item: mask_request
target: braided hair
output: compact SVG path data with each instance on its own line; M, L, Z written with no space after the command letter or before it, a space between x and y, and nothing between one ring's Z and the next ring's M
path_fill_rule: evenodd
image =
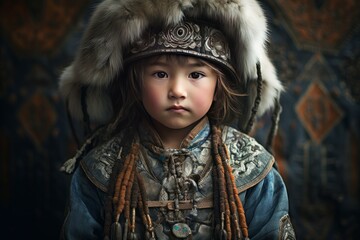
M126 138L119 153L110 178L107 198L105 202L105 212L104 233L105 239L135 239L135 218L136 214L140 215L146 230L145 234L147 239L155 239L154 227L149 212L147 195L142 177L137 171L136 167L139 156L139 143L135 136L134 123L140 123L139 116L148 117L139 98L144 71L144 67L150 59L143 59L131 65L125 74L127 81L115 81L117 85L110 89L120 89L120 94L114 93L118 98L113 105L120 106L118 117L109 128L109 132L115 132L121 129L127 129L125 134ZM217 87L216 96L218 100L214 102L208 114L212 127L212 152L213 168L212 172L214 192L213 196L214 232L218 239L240 239L247 238L248 234L244 210L236 187L235 180L228 162L229 158L228 150L222 141L220 124L231 123L234 119L238 119L241 114L238 110L238 104L244 95L234 91L237 87L216 67L204 61L204 63L217 72L219 78ZM168 60L187 61L187 58L179 55L166 55Z
M136 239L135 230L135 220L136 212L139 211L144 226L146 230L145 234L147 239L155 239L154 227L149 212L149 208L147 204L147 195L143 180L141 176L137 171L136 164L139 158L139 144L135 138L132 142L120 150L110 180L107 199L105 205L105 214L104 233L105 239ZM212 172L214 193L213 194L214 207L213 211L214 215L214 232L217 239L248 239L248 232L244 210L239 196L231 166L229 164L229 153L227 148L222 141L221 134L222 132L219 126L213 125L211 129L212 137L212 150L213 168ZM124 223L124 230L119 222L121 218Z

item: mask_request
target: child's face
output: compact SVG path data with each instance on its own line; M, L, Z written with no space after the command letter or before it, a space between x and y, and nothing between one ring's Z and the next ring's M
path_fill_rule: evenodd
M163 56L150 61L145 67L142 88L142 101L145 108L149 115L162 127L173 129L182 129L187 127L199 120L208 112L214 99L214 95L218 77L216 72L210 67L195 58L188 57L186 61L177 61L175 57L169 58Z

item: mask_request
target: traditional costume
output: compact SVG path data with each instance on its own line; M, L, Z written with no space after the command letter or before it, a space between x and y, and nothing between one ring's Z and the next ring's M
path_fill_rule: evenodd
M288 200L285 186L277 170L273 167L274 159L261 145L247 135L255 118L277 103L282 87L265 50L267 29L263 11L255 0L224 1L220 0L156 0L105 0L96 8L74 61L61 76L60 89L68 103L70 114L88 123L95 122L103 124L85 143L74 158L64 164L63 169L70 173L75 169L76 163L81 162L72 177L69 209L62 233L65 239L262 239L296 239L288 213ZM237 90L247 96L239 99L239 110L243 113L242 117L231 122L229 126L214 124L205 116L183 140L179 149L165 149L160 138L146 117L136 126L123 128L117 120L118 111L114 104L113 84L115 80L122 87L127 66L141 59L161 54L177 54L201 58L219 67Z

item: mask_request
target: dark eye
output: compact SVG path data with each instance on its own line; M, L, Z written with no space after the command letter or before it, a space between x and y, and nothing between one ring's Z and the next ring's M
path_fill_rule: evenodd
M199 79L205 76L204 75L204 74L197 72L192 72L189 76L190 78L195 79Z
M165 72L158 72L154 73L154 76L158 78L166 78L167 77L167 73Z

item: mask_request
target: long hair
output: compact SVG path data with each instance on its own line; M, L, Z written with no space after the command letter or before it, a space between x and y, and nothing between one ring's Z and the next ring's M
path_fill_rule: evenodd
M145 59L130 65L126 73L126 81L112 85L114 104L119 114L112 123L115 129L134 132L127 134L127 143L120 152L110 178L108 195L105 204L104 236L107 240L111 234L116 240L122 233L122 228L119 220L122 216L125 220L125 231L135 236L135 214L139 211L149 239L156 239L147 203L147 197L142 178L135 168L139 152L139 145L135 137L136 125L144 117L149 117L142 105L141 92L145 66L152 59ZM220 124L224 124L240 114L235 107L241 95L233 87L221 70L214 65L203 60L199 60L205 65L213 69L218 75L216 88L213 103L207 115L212 126L212 156L214 163L213 173L214 197L214 233L217 239L240 239L248 237L248 233L244 211L236 186L235 179L227 162L229 158L228 150L222 141ZM181 64L189 60L186 56L167 55L168 60L177 61Z

